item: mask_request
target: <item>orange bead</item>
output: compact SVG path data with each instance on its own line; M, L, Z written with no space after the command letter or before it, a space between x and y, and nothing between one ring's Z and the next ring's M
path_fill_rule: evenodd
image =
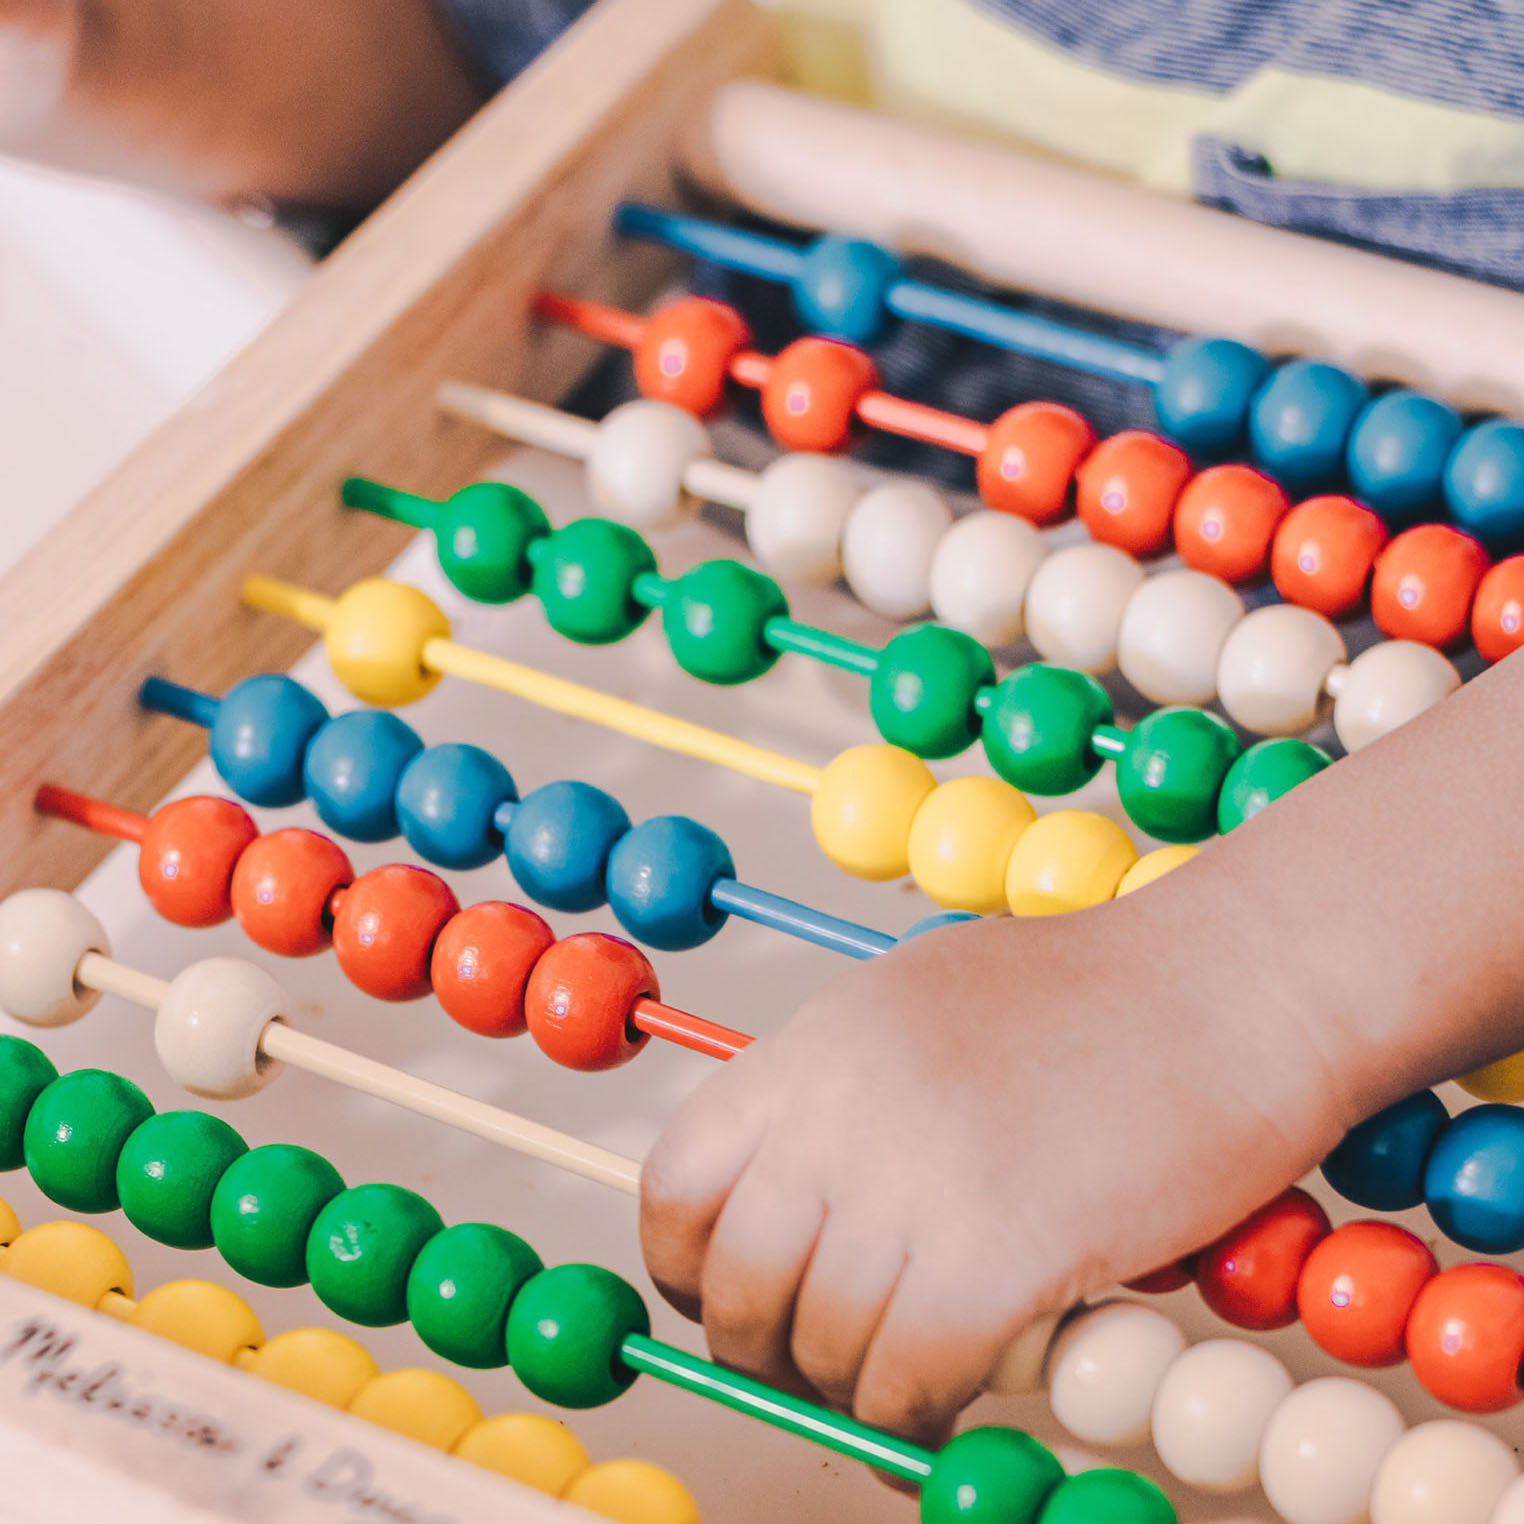
M1482 579L1477 589L1473 604L1471 625L1472 637L1478 651L1486 661L1496 663L1524 645L1524 555L1515 555L1495 565Z
M1363 602L1376 559L1387 542L1387 529L1377 514L1346 496L1313 497L1291 509L1276 530L1271 552L1271 572L1275 586L1288 602L1311 609L1333 620L1355 611Z
M1232 464L1213 467L1200 473L1183 488L1173 514L1175 545L1188 566L1235 584L1257 579L1266 571L1275 530L1290 508L1284 491L1267 476L1245 465Z
M138 870L141 887L160 915L183 927L204 928L222 923L232 915L231 882L239 858L259 834L249 813L231 801L204 795L173 801L157 810L146 825L140 847Z
M1139 557L1157 553L1168 543L1175 504L1192 473L1189 459L1181 449L1156 435L1140 431L1125 431L1100 442L1080 467L1077 476L1076 505L1078 515L1096 541L1113 545Z
M1432 1278L1419 1295L1408 1320L1407 1353L1419 1381L1435 1397L1453 1407L1471 1413L1499 1413L1521 1401L1520 1376L1524 1360L1524 1276L1501 1264L1473 1263L1453 1267Z
M1489 564L1487 554L1473 537L1446 525L1426 524L1408 530L1394 538L1375 562L1370 605L1376 624L1387 635L1444 649L1455 644L1469 629L1472 601Z
M1293 1188L1249 1217L1197 1256L1196 1279L1202 1298L1217 1315L1237 1327L1262 1331L1288 1326L1297 1320L1297 1290L1300 1274L1314 1246L1330 1232L1329 1220L1317 1202L1304 1191Z
M483 1036L501 1038L525 1032L524 995L528 978L540 958L557 940L544 919L527 908L503 902L484 902L461 911L447 922L434 945L431 966L432 988L447 1013L460 1025Z
M332 839L304 828L286 828L258 838L239 856L231 881L232 907L244 932L257 946L283 957L305 957L325 949L331 942L330 900L335 890L350 884L355 874L346 854Z
M659 986L654 970L644 954L625 940L599 933L579 933L558 942L540 958L529 978L524 1001L527 1026L539 1048L552 1060L573 1069L588 1072L614 1068L630 1060L646 1042L646 1035L635 1031L630 1010L641 996L659 1000Z
M714 412L724 402L731 361L751 343L750 329L734 307L707 298L685 297L658 310L647 322L643 335L633 351L634 378L642 396L667 402L700 416Z
M1438 1272L1437 1260L1420 1239L1396 1225L1378 1221L1359 1221L1341 1226L1315 1246L1303 1267L1297 1290L1297 1308L1308 1334L1325 1352L1353 1366L1382 1367L1399 1364L1404 1358L1404 1337L1410 1311L1421 1290Z
M1026 402L1008 410L991 424L977 462L977 483L981 498L988 508L1021 516L1036 525L1045 525L1066 516L1076 471L1095 445L1095 434L1087 420L1070 408L1047 402Z
M334 949L343 972L361 991L388 1002L418 999L430 992L430 963L435 942L446 923L460 908L454 894L439 876L419 867L393 864L363 874L336 896L332 936Z
M774 439L787 450L831 453L846 448L854 432L857 404L863 395L878 385L877 369L870 357L860 350L835 340L807 336L787 346L774 360L760 395L764 420Z

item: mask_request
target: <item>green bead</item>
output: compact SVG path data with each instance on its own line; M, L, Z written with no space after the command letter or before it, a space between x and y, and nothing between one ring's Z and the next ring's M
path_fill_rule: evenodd
M465 596L477 602L500 604L514 601L529 590L533 576L528 550L532 543L550 533L550 525L538 502L519 489L505 483L481 482L460 489L444 504L434 525L439 565L452 584Z
M760 677L776 663L779 653L768 644L765 630L770 619L788 617L788 602L775 581L734 560L717 560L697 565L668 584L662 604L662 627L676 661L690 675L715 684L734 685Z
M566 1408L592 1408L614 1400L633 1383L635 1373L621 1366L618 1353L625 1338L632 1333L649 1334L649 1314L637 1290L611 1272L593 1265L569 1264L542 1271L523 1286L508 1313L507 1346L510 1364L528 1390L544 1400Z
M207 1113L187 1110L153 1115L130 1134L116 1164L116 1187L122 1209L130 1222L148 1237L177 1248L198 1249L213 1245L210 1215L214 1192L225 1171L249 1148L232 1126Z
M507 1364L506 1326L510 1306L523 1285L544 1268L542 1260L524 1240L497 1226L467 1222L450 1227L430 1238L414 1262L406 1286L407 1315L419 1337L433 1352L458 1365L486 1369Z
M36 1099L27 1118L23 1136L25 1163L39 1189L56 1203L79 1213L101 1213L116 1209L119 1204L116 1182L117 1161L131 1132L154 1113L152 1105L141 1090L125 1078L106 1071L85 1069L68 1073L50 1083Z
M1020 790L1039 795L1063 795L1079 789L1095 775L1104 760L1090 745L1097 728L1114 723L1114 706L1102 684L1080 671L1035 662L1011 673L994 687L983 715L982 738L987 757L997 773Z
M319 1211L307 1239L306 1271L315 1293L327 1308L349 1321L369 1327L387 1326L406 1321L408 1276L424 1245L444 1228L439 1212L421 1196L393 1184L372 1184L343 1190Z
M641 624L648 611L633 596L636 578L657 571L654 556L647 542L632 528L607 520L590 518L576 521L550 534L533 549L533 591L542 603L547 620L557 633L584 644L608 644L625 638Z
M1117 785L1122 804L1131 820L1147 834L1168 843L1192 843L1211 835L1217 827L1218 797L1229 769L1241 753L1240 743L1231 728L1222 720L1204 710L1182 707L1154 710L1128 734L1126 750L1117 765Z
M1096 1469L1065 1478L1053 1492L1040 1515L1040 1524L1159 1524L1177 1524L1177 1513L1166 1497L1151 1481L1134 1473L1119 1469Z
M23 1136L28 1116L38 1096L58 1077L56 1068L40 1049L21 1038L5 1035L0 1037L0 1171L16 1170L25 1163Z
M295 1145L275 1144L254 1148L228 1166L211 1194L210 1227L213 1241L226 1263L240 1276L262 1285L282 1287L301 1285L307 1280L306 1251L310 1230L322 1208L346 1188L336 1168L320 1155Z
M1052 1452L1021 1430L990 1426L967 1430L954 1437L935 1456L930 1474L921 1486L920 1524L1036 1524L1045 1500L1064 1479L1062 1467ZM1110 1524L1108 1515L1096 1514L1095 1523L1104 1518Z
M1217 817L1218 828L1224 835L1254 816L1302 782L1326 768L1332 760L1327 753L1305 741L1293 738L1278 738L1257 743L1244 752L1229 771L1219 797Z
M881 653L870 684L870 712L884 740L922 757L940 758L954 755L966 749L978 737L981 721L974 704L982 688L995 685L995 669L986 649L967 634L934 624L924 624L896 633Z

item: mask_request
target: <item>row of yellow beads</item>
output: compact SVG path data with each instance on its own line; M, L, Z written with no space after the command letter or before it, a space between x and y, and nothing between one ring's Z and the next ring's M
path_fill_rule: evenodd
M564 1425L546 1416L524 1413L485 1417L471 1395L451 1378L421 1367L382 1373L371 1355L352 1339L326 1328L298 1328L267 1340L257 1316L239 1296L217 1284L193 1279L167 1283L134 1302L131 1269L115 1242L96 1228L63 1219L23 1231L11 1207L0 1199L0 1273L158 1335L180 1345L623 1524L699 1524L697 1506L683 1485L662 1469L637 1459L591 1464L586 1450Z

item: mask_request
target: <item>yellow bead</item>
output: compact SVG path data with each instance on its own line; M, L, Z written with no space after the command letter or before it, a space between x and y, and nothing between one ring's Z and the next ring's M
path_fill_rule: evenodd
M183 1280L156 1287L139 1302L131 1320L137 1327L226 1364L232 1363L240 1350L259 1347L264 1341L263 1328L251 1308L231 1290L214 1283L197 1280Z
M116 1244L97 1228L80 1223L62 1220L38 1225L19 1234L0 1259L0 1272L88 1308L95 1308L109 1292L115 1291L130 1297L133 1285L130 1267Z
M1524 1104L1524 1052L1500 1060L1460 1077L1457 1082L1464 1091L1481 1101L1502 1104Z
M321 1328L301 1328L280 1333L238 1363L248 1371L265 1380L335 1408L347 1409L363 1387L380 1375L380 1369L368 1351L356 1341L334 1331Z
M1079 811L1059 811L1042 817L1023 834L1011 855L1005 881L1007 901L1014 915L1029 916L1061 914L1112 899L1125 873L1137 860L1137 853L1122 828L1102 815Z
M565 1425L547 1416L525 1413L507 1413L485 1419L470 1428L452 1449L456 1457L559 1498L574 1479L587 1469L591 1461L584 1447Z
M366 1384L347 1407L351 1414L440 1450L451 1451L471 1427L481 1421L482 1414L475 1400L456 1382L433 1370L410 1368L383 1373Z
M697 1505L682 1484L660 1468L643 1461L628 1459L601 1463L584 1471L563 1494L563 1500L623 1524L700 1524Z
M987 914L1005 908L1005 869L1018 839L1037 817L1023 793L1000 779L972 775L936 786L919 807L910 830L908 849L910 871L921 890L940 907Z
M336 676L360 701L382 707L401 707L422 698L438 683L438 674L425 669L422 652L429 639L450 637L450 622L441 610L422 591L380 579L368 579L355 584L335 602L324 633L326 651Z
M4 1200L0 1200L0 1247L10 1244L21 1232L20 1222L13 1210Z
M1181 844L1162 847L1144 855L1126 872L1116 890L1116 897L1120 898L1155 881L1197 855L1200 850L1194 846Z
M880 881L903 877L909 870L908 843L916 812L937 784L926 764L908 752L888 746L866 744L839 754L823 771L812 795L811 825L819 847L834 864L856 877Z

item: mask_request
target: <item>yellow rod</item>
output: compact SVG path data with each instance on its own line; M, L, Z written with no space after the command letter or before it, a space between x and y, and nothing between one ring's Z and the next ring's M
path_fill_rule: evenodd
M245 580L242 589L242 601L248 606L291 619L319 632L325 630L335 606L335 599L268 577L252 576Z

